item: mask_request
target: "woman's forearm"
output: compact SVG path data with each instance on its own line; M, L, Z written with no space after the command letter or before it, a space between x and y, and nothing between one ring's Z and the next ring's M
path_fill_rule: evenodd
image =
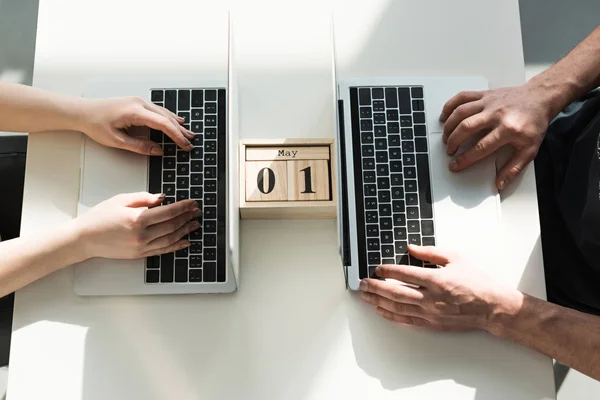
M0 82L0 131L13 132L36 132L50 130L80 130L83 106L87 100L82 98L60 95L24 85Z
M497 336L516 341L528 347L532 348L569 366L595 379L600 380L600 317L583 313L563 307L517 292L496 315L489 331Z
M83 254L81 244L78 240L78 235L74 220L56 229L37 233L8 241L0 242L0 298L66 266L82 261L87 257Z

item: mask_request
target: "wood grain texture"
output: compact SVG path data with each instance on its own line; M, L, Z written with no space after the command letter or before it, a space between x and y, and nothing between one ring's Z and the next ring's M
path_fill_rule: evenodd
M321 201L330 200L330 187L329 164L327 160L300 160L296 161L287 161L288 181L288 199L291 201Z
M246 161L288 160L329 160L330 156L330 150L329 146L271 146L267 147L248 147L246 153Z
M246 200L250 202L257 201L255 202L265 201L269 202L274 201L288 201L287 166L287 161L253 161L245 163L246 171Z

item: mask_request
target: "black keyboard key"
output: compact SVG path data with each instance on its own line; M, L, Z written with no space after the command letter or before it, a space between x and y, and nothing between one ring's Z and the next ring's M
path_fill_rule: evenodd
M210 234L208 235L204 235L203 240L205 246L211 247L215 247L216 245L216 235Z
M375 137L386 137L387 135L387 129L385 125L375 125L374 129L375 135Z
M414 180L407 179L405 182L405 188L406 192L417 192L418 189L417 182L418 181Z
M404 191L403 187L393 187L392 190L392 198L395 200L403 200L404 198Z
M146 267L149 269L158 269L160 266L160 256L150 256L152 257L148 257L146 261Z
M380 250L380 245L379 238L368 238L367 241L367 250L370 251L376 251Z
M392 215L391 204L381 204L379 207L379 215L384 217Z
M407 193L406 196L406 204L410 206L413 206L418 205L418 194L416 193Z
M375 99L383 99L384 97L384 92L383 88L373 88L372 91L372 98Z
M388 138L389 146L392 147L397 147L401 145L400 136L395 134L394 135L390 135Z
M386 115L388 121L398 121L399 119L399 115L397 110L387 110Z
M400 114L410 114L412 110L411 109L411 102L409 90L408 88L399 88L398 90L399 106Z
M386 150L387 148L387 140L383 138L379 138L375 140L375 150Z
M225 282L226 280L226 275L225 264L223 263L219 263L219 264L217 267L217 282Z
M216 205L216 193L205 193L204 200L205 205L209 205L213 206Z
M366 196L373 197L377 195L377 189L375 184L368 184L364 185L364 191Z
M201 121L197 121L192 123L191 122L191 126L190 130L196 134L204 132L203 131L203 122Z
M428 158L427 154L417 154L417 166L419 178L419 191L420 203L421 217L429 219L433 218L431 188L429 170Z
M166 197L164 201L163 200L163 205L167 205L175 203L175 198L173 197Z
M165 108L174 113L178 112L177 111L177 92L174 90L166 90L165 93Z
M202 120L204 115L203 110L199 108L197 109L192 109L191 114L191 120L193 121Z
M195 135L192 139L192 144L197 147L203 145L203 135L201 134L195 134ZM201 148L200 150L202 150Z
M204 177L207 179L217 179L217 168L215 167L206 167L204 171Z
M417 112L413 113L413 121L416 125L417 124L425 123L425 114L422 112Z
M213 127L217 126L217 117L215 116L207 116L209 115L205 116L205 120L204 121L206 126L209 127Z
M374 183L376 182L376 178L375 171L371 171L364 171L363 174L363 182L366 183Z
M397 160L402 159L402 150L399 148L390 148L389 151L389 158L392 160Z
M406 226L406 217L404 213L397 213L393 215L393 219L394 225L395 227L399 227Z
M378 100L380 101L373 101L373 111L383 111L385 110L385 106L384 101Z
M422 244L424 246L435 246L435 241L434 237L423 237Z
M396 241L402 241L407 240L407 232L406 228L402 227L396 227L398 228L394 228L394 237Z
M373 119L375 124L377 124L382 125L386 123L385 113L375 113Z
M362 145L362 156L365 157L372 157L374 154L374 146L372 145Z
M409 263L409 256L408 254L404 254L402 255L398 255L396 258L396 264L399 265L408 265Z
M386 246L382 246L381 251L382 257L386 258L393 257L394 257L395 254L393 245L384 245ZM389 264L389 261L384 260L383 263L384 264ZM393 264L393 259L392 262Z
M426 136L426 129L425 125L415 125L414 128L415 136Z
M423 261L418 259L411 255L410 258L410 265L416 267L423 267Z
M401 131L401 136L402 140L412 140L413 138L413 132L412 128L402 128Z
M402 162L398 160L391 160L389 164L391 173L392 172L402 172Z
M427 151L427 142L426 138L416 138L415 141L415 146L416 152L422 153L426 153Z
M161 90L152 90L151 93L151 101L154 102L162 102L164 97L163 96L163 91Z
M403 164L407 166L414 166L415 164L415 158L414 154L404 154L403 157Z
M397 94L396 88L385 88L385 99L387 108L396 108L398 107Z
M421 87L412 87L411 89L411 93L413 98L423 98L423 88Z
M189 156L190 156L189 152L178 150L177 153L177 162L181 163L185 163L189 162Z
M157 269L153 269L155 270L146 270L146 283L158 283L159 281L160 275L160 271Z
M420 229L419 222L418 220L410 220L407 225L407 229L409 233L419 233Z
M380 255L379 252L368 252L368 264L371 265L379 265L381 261Z
M205 109L207 114L216 114L217 112L217 103L215 102L209 102L205 103Z
M388 132L388 133L392 134L396 134L400 133L400 126L398 122L390 122L387 124Z
M205 141L204 150L207 152L216 152L217 150L217 144L216 140L207 140Z
M377 186L378 190L385 190L390 189L390 182L389 178L378 178L377 181Z
M361 131L372 131L373 129L373 122L370 120L362 119L360 123L361 128Z
M175 196L175 191L176 187L175 184L164 184L163 186L163 190L162 192L167 196Z
M150 140L151 140L157 143L161 143L163 139L163 134L162 132L157 130L151 129L150 132Z
M370 210L377 209L377 199L375 198L365 198L365 210Z
M421 245L421 238L419 234L409 234L408 237L408 243L414 245Z
M412 219L418 219L419 217L419 209L416 207L407 207L406 215L409 220Z
M377 171L377 175L380 176L385 176L389 175L389 166L386 164L378 164L376 169Z
M190 240L193 241L198 241L202 239L202 232L201 228L200 228L190 233Z
M202 200L203 194L203 188L199 186L191 186L190 189L191 199L198 200ZM209 191L208 189L205 190Z
M424 263L423 267L426 268L438 268L438 266L433 264L427 263L424 262Z
M363 161L363 170L368 170L375 169L375 159L373 158L364 158Z
M204 188L206 191L207 192L216 192L217 190L217 181L215 180L206 180L204 184Z
M424 101L422 100L418 100L418 99L412 101L412 105L413 111L424 111Z
M203 91L201 90L193 90L192 93L192 99L191 103L192 107L203 107L204 100L203 99Z
M164 147L164 156L175 156L177 148L175 144L165 144Z
M189 260L190 260L190 265L189 263L190 268L201 268L202 266L202 257L199 255L194 255L196 256L191 256Z
M205 220L204 223L204 232L209 233L216 233L217 228L216 225L216 221L212 220Z
M405 167L404 170L404 175L406 179L416 179L416 168L414 167Z
M391 185L394 186L402 186L403 184L403 179L402 174L398 173L394 173L396 174L391 174Z
M380 233L381 243L384 244L393 243L394 239L393 232L391 231L383 231Z
M161 268L160 281L164 283L168 283L173 282L174 274L174 253L169 253L161 255Z
M388 190L382 190L378 192L377 196L380 203L390 203L391 201L391 192Z
M203 171L203 162L200 160L192 160L191 165L191 172L195 173L199 173Z
M216 101L217 99L217 91L215 90L205 90L205 101L207 102L212 101Z
M190 247L189 247L191 255L192 254L202 254L203 250L202 242L198 241L192 241Z
M371 96L370 89L366 88L361 88L358 90L359 98L359 104L362 105L370 105L371 103Z
M189 272L189 282L202 282L203 276L203 270L201 269L190 269Z
M163 157L163 169L175 169L176 167L176 158L174 157Z
M377 151L375 156L377 164L378 163L383 163L387 164L389 162L388 153L387 151Z
M181 111L186 111L190 109L190 91L188 90L179 90L178 93L178 109ZM186 120L187 121L189 120L189 116Z
M366 228L367 233L367 237L379 237L379 226L375 224L371 224L373 225L367 225L367 230Z
M217 217L217 211L216 207L204 207L203 212L203 218L206 219L216 219Z
M163 171L163 182L170 183L174 183L176 178L175 177L175 171L173 170L165 170L167 171Z
M203 269L204 277L203 275L204 282L215 282L216 280L216 263L214 262L205 262L204 265Z
M372 114L371 107L360 107L360 118L371 118L372 116Z
M189 164L177 164L177 170L176 168L177 174L178 175L188 175L189 173Z
M369 223L377 223L378 221L378 213L377 211L369 210L371 211L366 211L366 222Z
M373 142L373 133L371 132L365 132L361 133L361 143L364 144L372 144Z
M192 173L191 176L191 185L194 186L198 186L202 185L203 181L203 177L201 173Z
M177 259L175 262L175 282L181 283L183 282L187 282L188 274L188 260L186 259Z
M404 201L400 200L394 200L392 203L392 209L394 213L401 213L405 212L405 205Z
M206 248L205 247L203 256L206 261L215 261L216 259L216 249L214 248Z
M191 157L193 158L191 159L202 159L204 155L203 148L201 147L195 147L192 151Z
M388 230L388 231L393 229L393 223L392 218L387 217L385 218L381 218L379 222L380 226L380 230L385 231L383 230Z
M412 117L410 116L401 116L400 119L400 125L403 127L408 127L412 126Z
M414 143L411 141L403 141L402 144L402 151L407 153L411 153L414 152Z
M426 236L433 236L434 234L434 225L433 220L422 220L421 223L421 233Z
M217 137L217 133L215 128L205 128L204 134L207 140L215 140Z
M154 194L161 193L161 185L162 181L161 170L161 157L150 157L149 162L149 191Z
M396 242L395 243L395 249L396 253L401 254L409 253L408 252L408 245L407 241L398 241Z
M179 201L189 199L189 191L187 190L177 190L176 195L176 200Z

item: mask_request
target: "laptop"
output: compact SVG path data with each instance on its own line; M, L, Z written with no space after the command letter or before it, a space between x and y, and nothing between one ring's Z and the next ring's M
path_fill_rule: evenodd
M226 18L210 36L210 46L220 43L228 47L226 53L229 60L218 63L212 58L208 73L182 73L175 76L149 75L89 82L82 96L92 98L103 98L119 96L140 96L185 118L185 127L195 132L193 152L185 152L178 148L168 136L158 131L150 130L150 138L163 146L164 155L160 157L147 157L102 146L86 137L83 144L81 161L81 185L78 214L119 193L146 191L166 194L165 204L187 199L196 199L204 213L199 219L202 227L189 235L191 246L173 253L133 260L91 259L74 267L74 291L80 295L139 295L217 293L232 293L239 287L239 222L237 164L238 157L236 81L232 66L231 25L227 13Z
M478 77L359 77L336 81L338 133L337 147L340 176L338 183L339 198L338 213L340 251L347 288L357 291L361 279L374 276L375 267L382 264L403 264L426 268L438 267L410 256L407 248L408 244L439 246L470 254L491 251L498 229L500 197L494 185L496 169L494 157L490 157L461 173L451 173L447 167L451 159L442 141L443 125L438 121L444 103L454 95L465 90L485 90L488 86L486 80Z

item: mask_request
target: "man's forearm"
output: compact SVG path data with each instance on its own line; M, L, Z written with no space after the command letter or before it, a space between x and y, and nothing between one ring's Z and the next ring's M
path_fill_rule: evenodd
M500 308L493 318L489 330L494 335L513 340L555 359L595 379L600 380L600 317L586 314L550 303L541 300L515 291L505 305Z
M86 100L81 98L66 96L52 93L28 86L4 82L0 82L0 131L13 132L36 132L50 130L78 130L81 124L82 107Z
M579 98L592 89L600 86L600 27L597 27L588 37L572 50L562 59L547 70L532 78L528 84L537 89L548 102L549 119L553 118L570 103Z
M73 220L59 228L51 231L42 232L3 242L0 242L0 298L63 267L85 260L85 256L82 253L82 246L78 245L78 239Z

